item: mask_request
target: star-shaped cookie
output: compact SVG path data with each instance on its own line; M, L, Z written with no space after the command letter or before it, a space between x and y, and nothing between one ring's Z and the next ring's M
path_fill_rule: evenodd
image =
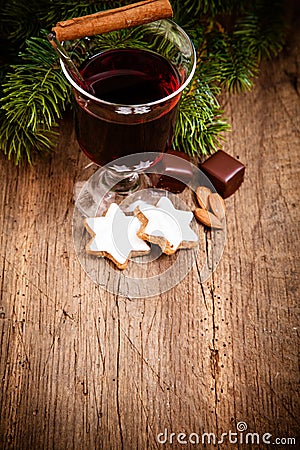
M170 199L166 197L162 197L158 202L156 206L150 205L140 205L135 211L136 215L141 222L143 224L137 234L140 238L152 243L159 245L164 253L168 255L174 254L179 248L191 248L197 246L198 242L198 237L195 232L191 229L190 224L193 218L193 213L189 211L185 211L176 209Z
M150 252L150 248L146 242L136 235L141 224L136 216L126 216L116 203L112 203L109 207L105 215L101 217L86 218L83 223L88 231L93 237L87 244L87 253L99 256L106 257L114 262L119 269L124 269L127 267L130 257L143 255Z

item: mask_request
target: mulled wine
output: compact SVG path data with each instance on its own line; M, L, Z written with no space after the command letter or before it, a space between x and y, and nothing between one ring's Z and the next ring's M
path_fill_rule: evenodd
M76 117L76 132L78 141L82 149L91 160L97 164L104 165L113 160L129 154L144 152L164 152L170 148L176 118L176 114L179 96L175 96L170 100L163 102L158 102L176 91L181 85L180 77L176 69L162 56L148 50L134 48L106 50L87 60L80 68L80 72L89 88L89 92L100 100L101 105L97 107L97 102L91 102L79 97L76 102L77 106Z

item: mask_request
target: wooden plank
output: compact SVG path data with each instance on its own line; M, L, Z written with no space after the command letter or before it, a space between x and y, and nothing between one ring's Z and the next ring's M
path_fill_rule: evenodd
M264 65L259 81L251 94L228 98L226 111L233 127L233 134L224 149L247 164L246 179L241 189L227 201L227 245L220 267L213 276L216 305L215 321L218 325L216 332L219 352L217 390L217 412L219 429L228 430L229 417L234 418L233 422L245 421L250 432L264 433L269 432L275 437L296 437L298 432L299 397L297 393L297 382L299 375L297 364L299 343L297 322L299 291L299 193L297 187L299 183L299 119L300 115L299 86L294 82L299 76L299 33L293 36L294 46L273 61Z

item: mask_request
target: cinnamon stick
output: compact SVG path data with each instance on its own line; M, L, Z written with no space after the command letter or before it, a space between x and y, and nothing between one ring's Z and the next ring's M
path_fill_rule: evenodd
M59 22L52 29L59 41L71 40L87 36L91 36L112 31L135 26L170 17L172 17L173 13L169 0L146 0L114 9L104 11L89 15L71 19L66 21Z

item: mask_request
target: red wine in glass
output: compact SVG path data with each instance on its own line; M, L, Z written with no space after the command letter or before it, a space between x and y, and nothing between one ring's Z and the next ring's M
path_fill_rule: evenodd
M168 102L168 107L157 102L175 92L181 84L178 72L164 57L149 50L128 48L109 50L97 54L82 64L80 72L89 88L92 95L101 101L101 114L85 106L84 102L77 101L76 121L76 130L77 138L81 148L90 159L97 164L102 166L113 160L129 154L144 152L166 152L170 147L175 124L177 108L179 97L175 96L173 100Z

